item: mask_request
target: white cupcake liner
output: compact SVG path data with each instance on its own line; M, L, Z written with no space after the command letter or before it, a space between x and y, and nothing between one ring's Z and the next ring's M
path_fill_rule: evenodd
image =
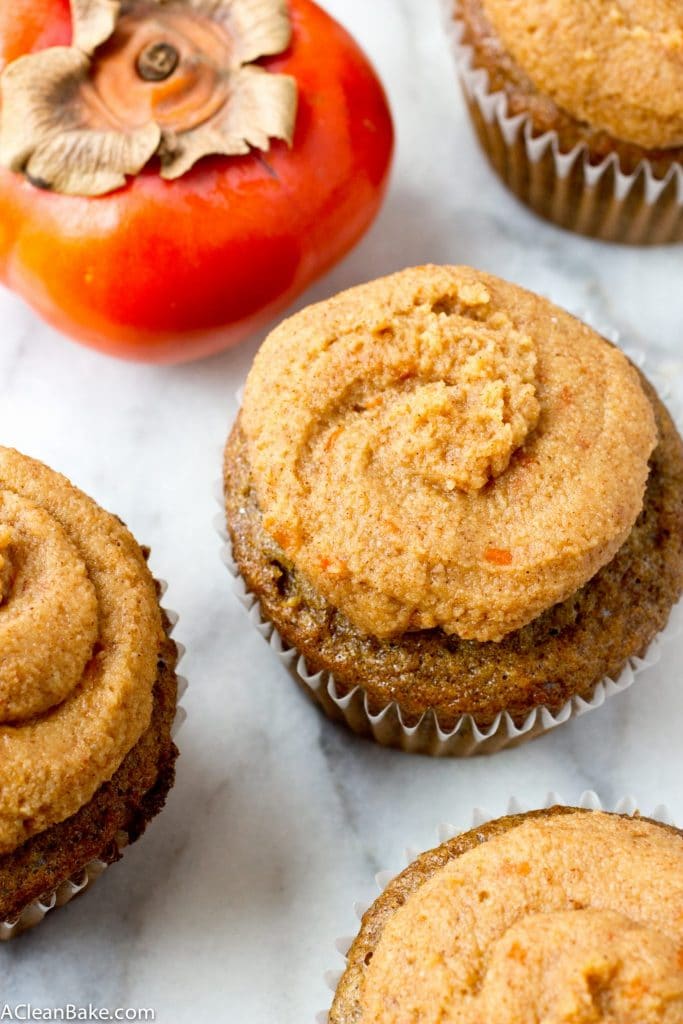
M249 621L267 642L275 655L311 700L318 704L330 719L343 723L355 733L373 739L380 745L436 757L465 757L493 753L516 746L600 707L610 698L629 689L643 672L653 667L660 661L663 647L683 632L683 600L673 607L667 625L653 640L642 658L631 657L616 680L606 677L595 685L588 698L574 696L555 712L542 705L530 711L519 725L508 712L500 712L489 727L481 729L471 715L463 715L451 730L443 729L434 710L427 711L415 725L407 724L399 703L391 702L375 714L371 709L367 693L359 685L345 695L339 688L333 674L327 671L310 672L304 656L286 643L272 622L263 615L257 598L248 588L235 563L226 526L222 481L215 484L215 496L222 510L215 519L215 527L223 542L221 557L232 578L234 594L247 611ZM622 350L635 365L644 371L678 424L683 421L683 414L672 398L669 379L665 370L650 365L644 350L622 345ZM619 332L595 324L594 329L615 344L619 343Z
M576 802L566 801L556 792L549 792L544 802L539 806L534 807L514 797L509 799L506 809L500 815L476 806L472 811L470 824L465 827L458 827L451 824L442 824L437 827L437 844L424 850L409 848L405 849L405 867L409 866L422 854L449 841L457 836L502 817L527 813L536 810L545 810L557 806L573 807L593 811L603 811L631 817L639 814L665 825L675 825L667 805L659 804L650 812L643 812L640 804L631 796L623 797L612 806L606 805L595 791L584 791ZM374 875L379 895L370 900L356 901L353 906L359 923L378 897L401 871L383 870ZM326 971L324 977L325 983L334 996L346 967ZM357 934L338 938L334 944L336 950L345 960ZM328 1024L329 1009L316 1014L316 1024Z
M366 693L359 685L345 695L340 693L333 674L325 671L310 673L304 656L286 644L272 623L262 616L258 600L247 588L234 562L230 545L226 543L221 556L232 577L235 595L247 610L250 623L268 642L275 655L294 678L331 719L345 723L355 734L371 737L380 745L397 748L410 753L462 757L496 752L543 734L570 720L602 706L609 698L630 688L641 673L659 663L663 645L680 633L683 626L683 604L675 605L667 628L655 638L643 658L632 657L616 681L606 678L596 684L589 699L574 696L556 713L543 706L533 709L518 726L507 712L500 712L489 727L480 729L471 715L463 715L452 730L443 730L434 711L427 711L416 725L406 725L401 707L394 701L375 714L371 711Z
M8 941L39 925L49 912L63 906L90 887L109 865L106 861L97 858L92 860L78 872L62 882L53 890L28 904L15 919L0 921L0 942ZM176 675L178 688L176 713L171 732L172 738L176 736L186 719L187 713L180 702L188 687L188 681L184 676ZM118 831L114 840L119 855L129 843L129 835L124 831ZM169 622L167 636L171 637L179 618L176 612L163 608ZM185 647L175 640L177 655L176 668L185 653ZM167 583L157 580L162 598L167 588Z
M579 143L569 150L563 150L557 132L536 133L529 114L511 115L505 91L491 92L487 70L476 66L473 48L465 43L466 27L459 17L459 0L441 0L447 34L451 42L464 95L480 141L492 164L506 185L524 202L543 217L570 230L603 240L637 244L661 244L683 241L683 167L674 162L663 177L658 177L650 161L643 159L632 173L622 171L618 155L614 153L598 162L592 162L587 143Z

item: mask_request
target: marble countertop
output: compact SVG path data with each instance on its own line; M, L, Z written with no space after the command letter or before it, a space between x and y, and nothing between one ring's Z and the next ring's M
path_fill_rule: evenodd
M161 1023L305 1024L330 1003L322 972L341 963L333 948L335 936L354 931L353 900L373 896L375 871L401 866L404 846L433 846L438 822L467 823L474 804L502 812L511 793L537 804L551 788L574 800L584 788L597 789L608 802L632 792L645 810L665 801L683 822L680 645L672 644L659 666L607 706L525 747L487 759L448 762L417 758L376 748L327 723L294 687L231 593L212 524L222 445L234 410L234 394L246 373L260 339L210 361L181 368L140 367L107 360L59 338L7 292L0 295L0 440L51 464L128 522L139 539L153 546L152 568L170 583L166 603L181 614L176 636L189 648L182 670L190 680L177 783L163 815L88 896L61 911L34 933L0 950L0 1005L30 1002L37 1006L88 1005L154 1008ZM437 0L325 0L325 6L351 29L376 62L388 88L396 119L399 146L391 191L378 223L356 251L303 298L301 304L411 263L465 261L533 288L646 350L683 401L682 248L631 251L573 237L537 220L510 197L490 172L472 137L442 30Z

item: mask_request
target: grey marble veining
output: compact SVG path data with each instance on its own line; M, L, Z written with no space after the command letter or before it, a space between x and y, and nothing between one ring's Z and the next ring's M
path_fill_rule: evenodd
M0 950L0 1004L150 1006L162 1023L304 1024L329 1003L322 972L341 963L332 946L336 936L354 930L353 901L374 895L373 874L381 867L401 867L403 848L433 845L439 821L467 824L474 804L502 811L511 793L536 804L552 788L573 799L585 788L597 788L608 802L632 791L646 810L664 801L683 822L681 643L671 645L659 667L606 707L526 747L485 760L437 762L380 750L327 724L294 688L231 594L212 523L216 510L213 487L237 389L247 371L259 339L200 365L171 369L131 366L107 360L57 337L7 292L0 295L0 439L57 467L128 523L139 538L153 546L153 571L171 582L165 602L182 616L176 635L189 647L183 670L190 680L177 786L162 817L88 895L18 942ZM299 305L404 265L430 261L468 262L530 286L647 351L683 402L683 260L681 247L648 251L615 248L568 235L533 218L495 180L476 147L454 79L454 70L440 26L437 0L327 0L326 5L364 44L384 76L395 112L398 137L397 162L388 201L376 226L355 252L302 299Z

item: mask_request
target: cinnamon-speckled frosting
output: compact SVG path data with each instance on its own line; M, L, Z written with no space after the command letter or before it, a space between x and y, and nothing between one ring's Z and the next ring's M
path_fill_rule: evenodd
M610 133L614 138L652 149L670 148L683 146L683 5L676 0L500 0L480 0L485 13L508 52L538 88L578 120Z
M155 586L139 546L121 523L51 469L12 450L0 447L0 853L9 852L29 837L72 815L88 802L103 783L110 779L149 724L162 628Z
M624 1024L680 1024L683 1020L683 842L679 834L646 821L593 812L553 815L529 818L447 862L411 894L387 920L363 973L358 1024L528 1024L533 1020L553 1024L592 1024L599 1021Z
M621 353L580 322L539 297L493 277L464 267L421 267L361 286L302 312L282 324L263 344L247 382L241 419L264 526L298 570L363 632L382 638L436 626L467 639L499 640L574 592L610 560L626 538L640 511L656 434L652 409L630 364Z

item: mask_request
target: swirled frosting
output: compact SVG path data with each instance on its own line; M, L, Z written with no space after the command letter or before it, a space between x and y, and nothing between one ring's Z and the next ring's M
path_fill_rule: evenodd
M300 313L275 330L260 349L247 382L241 418L265 528L300 572L362 631L381 638L435 626L465 638L497 641L574 592L615 555L639 515L656 433L652 409L626 357L584 325L535 295L469 268L422 267L362 286Z
M155 587L137 543L120 523L51 469L0 446L0 853L11 851L32 835L76 813L113 774L149 724L162 628Z
M363 979L361 1024L524 1024L539 1020L547 1024L637 1024L680 1024L683 1020L683 843L679 836L645 821L589 812L530 819L449 861L406 899L386 923Z
M666 148L683 146L683 9L677 0L535 0L481 0L484 11L506 49L538 88L577 119L609 133L615 138L647 148Z

